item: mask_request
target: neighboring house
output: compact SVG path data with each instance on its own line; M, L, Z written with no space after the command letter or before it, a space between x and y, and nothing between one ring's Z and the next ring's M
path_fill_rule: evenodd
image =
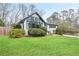
M32 13L34 14L30 15L19 22L17 24L21 25L22 29L24 29L27 36L28 32L29 27L30 28L32 28L36 25L34 24L37 24L41 26L46 27L48 32L46 33L50 34L54 33L56 31L57 25L53 24L49 24L43 20L41 16L36 12L37 13Z

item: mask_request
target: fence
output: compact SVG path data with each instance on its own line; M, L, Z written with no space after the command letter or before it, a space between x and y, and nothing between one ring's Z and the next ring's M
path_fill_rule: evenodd
M0 35L8 35L10 30L10 28L8 27L0 27Z

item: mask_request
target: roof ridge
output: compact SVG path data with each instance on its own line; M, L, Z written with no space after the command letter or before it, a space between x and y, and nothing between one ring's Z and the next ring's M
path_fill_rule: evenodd
M19 21L17 24L23 23L25 20L26 19L30 17L35 14L45 23L47 24L43 19L38 13L39 12L36 12L32 14Z

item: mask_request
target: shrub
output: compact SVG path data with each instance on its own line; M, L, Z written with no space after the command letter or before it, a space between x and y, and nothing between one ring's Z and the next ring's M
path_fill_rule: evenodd
M45 36L47 32L39 28L33 28L28 30L28 35L36 37L39 36Z
M4 22L0 19L0 26L5 26Z
M45 27L41 27L39 28L47 32L47 28Z
M10 37L13 38L18 38L23 37L25 33L24 30L20 29L12 29L10 32Z
M12 25L13 29L21 29L21 25L18 25L14 24Z
M71 34L76 34L74 33L79 32L77 28L73 26L75 25L67 21L62 21L64 22L59 23L58 27L56 31L57 31L57 34L68 34L66 33Z
M56 34L63 35L63 30L59 28L56 29Z

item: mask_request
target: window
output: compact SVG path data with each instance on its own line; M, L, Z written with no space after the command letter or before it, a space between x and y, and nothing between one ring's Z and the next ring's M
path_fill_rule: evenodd
M50 26L49 24L49 28L56 28L56 26L51 24Z
M32 17L27 20L28 24L28 28L40 28L38 27L43 26L43 22L37 17Z

